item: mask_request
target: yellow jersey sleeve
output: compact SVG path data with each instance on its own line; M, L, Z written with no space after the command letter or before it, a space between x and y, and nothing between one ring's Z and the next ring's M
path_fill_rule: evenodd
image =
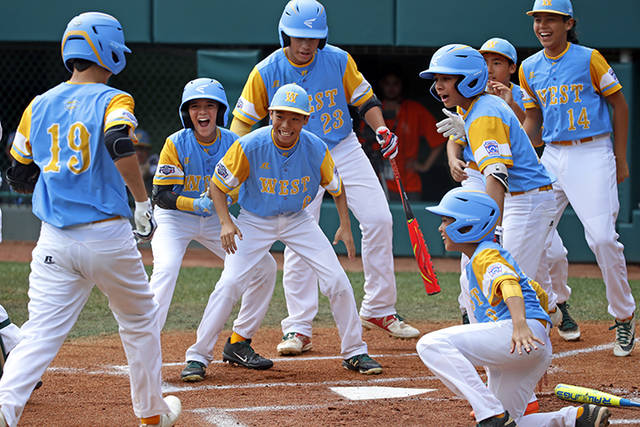
M267 115L269 102L268 96L265 84L258 70L254 67L249 76L234 110L232 114L236 118L250 125L255 124Z
M30 136L32 113L32 106L34 101L32 100L24 111L18 126L11 148L10 153L15 160L23 164L27 165L33 162L33 158L32 149L30 141Z
M519 78L519 82L521 89L522 95L522 99L525 109L540 108L538 101L534 92L529 85L527 80L525 76L524 69L521 63L518 74Z
M617 77L612 69L600 52L594 49L592 52L590 63L590 71L592 84L596 92L597 92L606 97L622 89Z
M474 120L469 127L468 136L471 150L480 171L490 164L503 163L509 167L513 166L513 160L510 145L510 128L501 118L493 116L481 116Z
M347 62L343 78L343 83L345 94L348 104L358 107L370 99L373 95L373 91L368 81L363 76L357 68L356 64L352 57L347 52Z
M229 193L234 189L238 187L249 177L250 169L250 164L241 145L237 139L231 146L223 157L216 166L211 180L222 192Z
M104 126L105 131L114 126L124 124L129 126L132 138L136 137L132 134L138 124L137 120L134 114L134 108L135 104L133 98L128 94L122 93L113 97L108 105L105 113Z
M180 162L176 147L171 139L167 138L167 139L161 151L157 168L153 180L153 185L184 185L184 172L183 167Z
M497 249L486 249L474 257L472 264L472 269L477 282L482 289L481 290L491 305L496 307L503 299L503 295L500 289L503 282L507 280L512 280L519 281L519 276L515 273L515 269L500 253Z
M321 166L321 180L320 185L326 189L328 193L334 196L339 196L342 191L342 187L341 178L335 169L335 165L333 160L328 149L327 149L323 160Z

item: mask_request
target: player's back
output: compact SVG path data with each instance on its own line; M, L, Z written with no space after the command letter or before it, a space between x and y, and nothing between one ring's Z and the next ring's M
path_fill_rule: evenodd
M63 227L106 219L116 216L130 216L131 211L127 203L124 181L114 164L104 143L104 125L122 123L135 125L135 117L129 112L122 109L112 110L107 118L107 109L115 96L130 96L101 83L75 84L66 81L34 99L25 113L28 128L21 131L30 143L33 159L42 172L34 191L33 211L40 219L57 227Z

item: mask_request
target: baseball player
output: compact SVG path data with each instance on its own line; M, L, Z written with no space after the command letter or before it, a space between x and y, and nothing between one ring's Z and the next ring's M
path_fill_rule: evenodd
M364 374L378 374L382 372L381 366L367 355L367 346L362 339L362 330L351 285L332 247L315 220L305 206L311 202L321 184L335 199L341 223L335 235L334 245L341 239L353 257L354 247L345 193L327 146L316 136L301 128L309 121L310 108L308 94L302 87L288 83L277 90L269 107L272 124L250 133L235 142L216 166L209 192L220 221L222 246L227 253L224 269L206 308L204 316L212 320L207 325L201 324L197 335L210 337L205 346L197 342L186 353L204 356L210 351L234 304L241 295L255 292L255 286L274 286L249 281L257 263L277 239L287 245L308 263L320 279L320 290L328 297L341 340L342 366ZM230 219L225 195L240 186L238 202L242 208L235 223ZM224 352L223 359L231 358Z
M617 356L628 356L633 349L635 338L635 303L628 281L623 245L618 242L615 227L619 206L616 184L621 182L629 176L626 154L628 127L628 107L615 73L598 51L576 44L572 3L568 0L535 0L532 10L526 13L534 17L533 30L543 49L522 62L519 73L526 113L524 128L533 141L541 137L546 146L541 160L546 168L558 178L553 187L555 195L555 224L559 220L569 202L584 226L586 239L601 269L606 287L609 312L615 319L616 338L613 352ZM613 125L609 115L608 106L613 108Z
M547 295L540 286L526 275L508 251L492 240L501 211L493 198L482 191L455 189L447 193L437 206L426 209L443 218L439 228L446 250L464 252L471 259L466 268L469 281L469 305L478 323L450 327L427 334L418 341L417 350L422 361L451 391L466 399L472 407L479 426L532 427L555 426L607 426L610 412L607 408L588 404L577 407L566 407L554 412L523 415L528 401L536 385L551 363L552 347L549 337L550 319L547 313ZM487 374L486 386L475 367L485 367Z
M159 164L154 178L153 199L156 204L154 215L159 225L151 243L154 261L154 267L150 285L159 306L158 314L159 328L164 326L184 254L190 241L196 240L223 260L226 254L220 243L220 223L214 214L213 201L206 195L215 166L238 136L223 127L227 121L228 104L224 88L218 81L208 78L198 78L187 83L184 88L179 113L184 128L168 137L161 151ZM255 274L252 280L256 282L255 292L243 298L244 305L234 325L234 332L230 340L230 346L253 336L266 312L273 289L269 285L275 282L277 266L270 254L266 254L256 265ZM212 356L188 359L181 376L183 381L202 381ZM244 348L246 359L238 359L238 363L250 368L267 364L269 368L273 363L252 352L250 347ZM213 348L213 343L204 343L208 348ZM209 320L204 316L202 323L207 324Z
M40 236L33 254L29 279L29 319L21 328L22 338L8 356L0 386L0 426L16 426L32 390L57 353L87 300L95 283L108 298L110 307L119 325L119 331L128 361L133 408L142 425L173 426L181 412L180 400L174 396L161 397L161 345L155 318L157 309L128 219L131 214L125 190L125 182L136 201L134 218L137 235L149 239L154 230L151 207L139 171L131 138L137 122L133 112L134 101L129 94L106 85L109 77L122 71L126 63L125 53L129 53L120 23L113 17L104 13L88 12L74 17L67 26L62 39L62 55L65 66L72 74L69 80L34 98L23 113L11 151L15 161L6 174L10 185L18 192L33 192L33 212L42 222Z
M542 257L547 236L552 231L553 207L554 203L551 188L551 179L541 164L535 151L512 109L501 98L484 92L488 79L488 69L484 57L473 48L463 45L448 45L439 49L434 55L428 69L420 73L420 77L434 80L430 92L448 108L458 106L465 128L457 131L458 139L466 139L464 159L473 159L473 164L484 177L486 192L494 198L504 215L497 222L504 228L503 235L498 234L498 238L522 266L523 270L533 276ZM473 312L467 306L467 313Z
M327 43L328 28L325 7L315 0L291 0L285 7L279 23L278 30L281 48L256 65L250 74L235 109L231 130L240 135L246 134L251 126L267 115L267 108L278 88L288 83L296 83L308 92L312 110L306 129L318 136L327 144L347 191L348 206L360 223L362 234L362 255L365 279L364 288L365 294L360 310L363 325L368 328L379 328L396 337L409 338L419 337L419 331L404 322L395 310L396 294L392 247L392 217L381 185L354 132L348 109L349 105L357 108L360 114L375 131L385 158L393 158L397 153L397 139L385 125L380 107L380 102L348 53ZM282 321L283 340L278 347L279 354L298 354L311 348L312 321L317 312L318 302L317 278L301 256L286 248L283 283L289 316ZM324 191L321 187L307 209L318 221Z

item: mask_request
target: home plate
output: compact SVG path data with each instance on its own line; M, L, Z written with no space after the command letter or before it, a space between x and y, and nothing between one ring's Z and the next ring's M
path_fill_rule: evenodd
M413 396L435 391L437 389L409 388L374 386L363 386L359 387L330 387L330 390L350 400L367 400L378 399L401 398Z

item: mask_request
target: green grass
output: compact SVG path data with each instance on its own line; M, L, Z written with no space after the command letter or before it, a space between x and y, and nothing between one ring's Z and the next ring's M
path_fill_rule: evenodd
M397 309L400 314L413 321L457 321L459 317L457 298L458 294L458 274L441 272L438 276L442 290L440 294L433 296L426 295L421 281L417 274L401 272L396 274L398 293ZM181 269L165 330L193 330L197 327L208 298L222 270L214 268L193 267ZM21 325L27 318L29 264L25 263L0 262L0 300L15 323ZM569 284L573 291L570 301L572 315L578 320L612 320L607 311L607 305L604 285L601 279L569 278ZM117 333L116 323L107 305L107 299L95 287L90 298L70 334L71 338L105 334ZM279 271L276 286L269 310L263 323L266 326L278 327L281 319L286 316L286 306L281 283L282 275ZM319 312L315 324L330 326L334 324L327 299L321 295ZM362 273L348 273L358 302L362 301L364 277ZM635 280L630 283L635 296L640 295L640 280ZM237 304L227 325L229 329L240 304Z

